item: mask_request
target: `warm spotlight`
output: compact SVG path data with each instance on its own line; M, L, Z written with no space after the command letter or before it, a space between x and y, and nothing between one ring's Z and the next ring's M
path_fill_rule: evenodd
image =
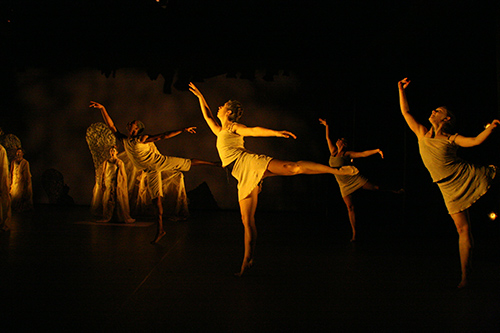
M488 214L489 219L493 221L496 220L497 216L498 215L494 212L492 212Z

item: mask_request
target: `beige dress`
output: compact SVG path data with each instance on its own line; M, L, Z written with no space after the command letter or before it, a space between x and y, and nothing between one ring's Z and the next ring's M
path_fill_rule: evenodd
M154 143L141 143L139 139L136 137L134 138L124 138L123 143L126 153L129 158L133 163L135 167L146 172L146 176L149 190L152 198L163 197L162 180L161 171L189 171L191 167L191 160L185 158L166 156L161 154Z
M108 160L103 163L101 180L105 189L102 197L103 215L103 220L110 221L112 218L115 211L118 221L122 221L127 223L131 223L135 221L130 215L127 180L124 163L119 158L113 162Z
M418 142L421 157L434 182L439 186L449 213L450 214L458 213L467 209L483 195L487 192L496 174L496 166L478 166L467 162L458 157L456 153L458 148L454 141L457 135L457 133L447 139L424 137L420 138Z
M363 176L359 173L353 175L334 175L339 185L340 190L342 197L346 197L354 192L358 189L365 185L368 179ZM329 165L333 168L342 168L340 167L351 165L350 157L342 156L330 156Z
M11 199L9 191L10 191L10 173L8 165L8 159L6 151L4 147L0 144L0 228L6 228L10 222L11 216Z
M265 172L272 158L268 156L254 153L249 151L244 148L244 137L233 132L229 129L224 129L219 131L216 144L223 167L226 167L234 163L231 174L238 180L238 199L240 201L248 197L253 190L257 187L262 180Z
M11 192L11 206L14 211L27 211L33 209L33 201L32 178L30 171L29 163L26 159L22 159L20 162L14 161L11 164L11 175L12 179Z

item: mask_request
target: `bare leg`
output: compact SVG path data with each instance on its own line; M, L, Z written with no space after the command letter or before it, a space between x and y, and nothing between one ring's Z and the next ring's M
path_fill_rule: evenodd
M154 240L150 244L154 244L158 242L166 233L164 230L163 225L163 212L162 197L158 197L152 201L156 203L157 215L158 219L157 224L157 233Z
M301 161L295 162L285 161L274 159L269 163L265 176L273 176L277 175L286 176L291 176L301 174L328 174L349 175L353 175L359 172L356 167L350 166L344 166L339 169L332 168L328 166L321 164L313 162L307 161Z
M357 241L356 240L356 216L354 207L353 198L352 194L351 194L344 197L343 198L344 201L348 210L348 214L350 223L352 228L352 235L351 242Z
M462 288L468 285L467 275L470 269L470 260L473 244L473 240L470 228L470 223L468 211L467 210L462 212L454 214L451 214L451 216L454 221L459 237L459 249L461 265L462 278L458 288Z
M257 207L259 188L258 186L251 192L250 196L244 199L239 202L242 220L244 227L244 243L245 249L243 261L240 272L235 274L237 276L242 276L246 270L250 268L253 264L253 259L257 236L257 231L255 221L255 212Z

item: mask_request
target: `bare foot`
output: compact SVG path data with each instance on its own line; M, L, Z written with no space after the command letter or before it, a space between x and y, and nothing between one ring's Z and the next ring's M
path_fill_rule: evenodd
M457 287L459 289L460 289L464 288L468 286L468 282L467 279L463 279Z
M129 224L130 223L134 223L136 220L132 218L128 219L127 220L126 218L125 223Z
M244 261L242 265L241 270L239 273L235 273L236 278L237 277L239 277L243 276L243 274L251 268L252 268L253 264L253 259L247 262Z
M155 244L156 243L163 238L166 234L167 233L163 230L160 231L159 230L155 238L151 243L151 244Z

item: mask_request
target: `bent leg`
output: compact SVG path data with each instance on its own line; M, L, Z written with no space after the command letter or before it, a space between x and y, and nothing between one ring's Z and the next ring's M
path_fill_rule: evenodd
M244 228L244 246L245 248L243 261L240 272L235 274L237 276L242 276L246 270L250 268L253 264L253 260L257 236L257 231L255 221L255 214L257 206L258 198L259 188L257 185L248 197L240 201L239 202L242 221Z
M473 246L473 240L471 232L469 214L467 210L462 212L454 214L450 214L455 224L459 237L459 249L461 266L462 278L458 288L462 288L466 286L468 282L467 275L470 269L470 262L471 254Z
M351 225L352 231L352 235L351 242L357 241L356 240L356 217L353 200L353 195L351 194L344 197L343 198L344 201L346 205L348 212L349 220Z

